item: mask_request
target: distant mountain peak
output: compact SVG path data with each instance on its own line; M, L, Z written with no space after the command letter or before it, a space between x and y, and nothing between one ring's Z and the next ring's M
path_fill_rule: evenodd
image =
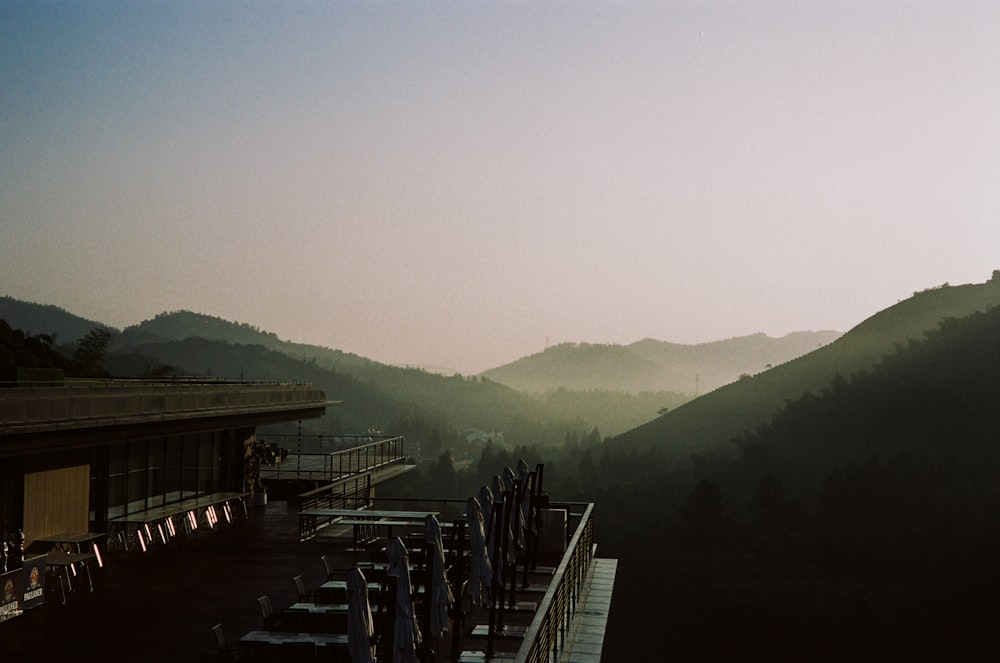
M544 351L484 372L482 376L523 391L544 392L560 388L584 390L601 389L636 393L654 391L697 394L736 380L745 373L755 373L811 351L837 338L840 332L796 332L774 340L761 332L752 335L692 345L686 345L646 338L628 345L565 342L549 347Z

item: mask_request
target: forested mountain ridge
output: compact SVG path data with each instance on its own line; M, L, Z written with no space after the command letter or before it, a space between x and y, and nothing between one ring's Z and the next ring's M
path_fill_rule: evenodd
M358 355L324 347L298 343L279 339L277 335L246 323L228 321L218 317L181 310L162 313L149 320L125 328L115 344L120 347L164 340L181 341L191 337L196 337L239 344L258 345L286 354L291 357L316 362L324 367L340 369L371 365L377 363Z
M258 345L273 351L352 378L396 404L390 411L413 410L424 416L448 421L458 428L510 429L512 419L531 422L557 422L583 430L595 427L612 434L626 430L655 416L660 408L678 406L684 398L671 394L624 395L601 389L598 393L562 391L544 396L526 396L509 387L485 378L455 375L443 376L420 369L392 366L338 350L281 340L276 335L245 323L230 322L211 316L184 311L159 314L151 320L126 328L116 342L117 348L159 357L164 361L203 375L210 366L217 376L259 376L251 360L243 363L211 364L211 358L202 354L186 355L169 352L163 341L184 341L195 337L243 345ZM332 398L352 400L349 396L330 389ZM273 371L268 371L262 377L273 377Z
M117 332L113 327L72 314L56 306L26 302L7 296L0 296L0 319L6 320L10 326L22 330L25 334L36 335L45 335L51 337L55 345L71 343L82 337L96 327L101 327Z
M253 326L189 312L166 313L127 329L112 339L109 358L131 358L116 365L139 368L130 374L143 374L146 365L166 364L192 375L254 379L308 379L327 390L330 399L350 401L360 416L344 425L385 426L404 418L427 418L452 428L523 431L513 438L519 444L548 444L572 430L585 432L597 426L605 436L627 431L613 440L620 446L661 446L681 458L712 449L732 450L731 440L767 421L785 402L822 389L836 373L847 376L870 367L898 344L921 336L945 317L958 317L1000 302L1000 278L983 284L935 288L918 294L869 318L847 334L817 350L684 403L682 394L659 392L631 396L597 389L581 392L564 389L530 397L483 377L441 376L424 371L386 365L345 352L281 340ZM50 322L44 332L70 341L72 326L86 330L98 324L62 311L60 326ZM1 310L13 327L22 327L28 311L53 308L3 298ZM635 343L629 351L646 354L629 365L651 364L651 355L673 349L648 340ZM745 344L762 341L755 336L742 339ZM584 346L601 355L604 346ZM368 404L382 404L381 411Z
M1000 467L1000 386L1000 305L960 318L946 317L921 340L912 339L885 357L870 370L857 371L847 378L838 374L818 393L808 392L796 400L787 402L767 423L737 439L745 463L767 465L766 471L776 474L802 476L848 462L864 463L874 455L887 459L901 453L935 461L960 462L966 470L973 469L976 474Z
M580 390L599 388L637 393L645 391L663 391L694 396L736 380L741 374L758 372L768 366L783 363L828 343L841 336L835 331L795 332L779 338L772 338L762 333L705 343L686 345L647 338L628 345L573 343L563 343L505 365L483 372L483 376L523 391L543 392L562 387Z
M683 378L668 369L621 345L574 343L562 343L505 365L484 371L481 376L526 392L542 393L560 388L583 390L599 388L632 392L667 390L665 384L679 385ZM686 391L694 392L694 379Z
M391 366L341 351L283 340L252 325L185 311L164 313L113 335L106 364L109 371L118 376L175 375L206 376L228 379L306 380L326 390L330 399L346 401L346 406L332 411L320 424L349 432L378 428L395 433L407 433L398 427L398 421L422 421L422 431L437 427L444 430L475 429L506 431L509 441L521 444L560 444L569 433L580 435L596 428L609 435L627 430L655 416L661 408L678 406L683 400L674 394L646 393L639 396L595 390L580 393L564 390L542 396L528 396L484 378L432 374L420 369ZM88 329L98 324L53 307L12 300L18 304L9 308L9 323L16 327L36 319L37 309L52 309L60 314L44 329L68 338L67 330Z
M1000 304L962 316L945 316L927 333L897 345L872 367L833 377L821 388L787 401L764 425L736 437L731 457L695 454L682 471L663 445L641 448L606 444L586 495L600 504L598 521L606 554L622 560L615 589L619 601L605 644L629 660L654 660L667 640L677 660L852 660L986 661L996 657L992 626L999 615L992 599L1000 589L996 565L1000 543ZM866 322L884 332L904 327L917 309L939 310L957 302L936 292L917 295L917 300ZM645 602L653 591L661 598L655 612Z
M836 340L803 356L717 389L683 405L654 420L616 437L610 444L632 447L656 447L678 458L686 458L692 453L714 452L728 454L734 451L731 441L741 434L752 431L765 422L788 401L797 399L807 392L819 393L835 375L849 376L858 371L869 369L900 345L906 345L910 339L920 339L944 319L963 317L1000 304L1000 276L997 272L987 283L937 287L922 291L870 317Z

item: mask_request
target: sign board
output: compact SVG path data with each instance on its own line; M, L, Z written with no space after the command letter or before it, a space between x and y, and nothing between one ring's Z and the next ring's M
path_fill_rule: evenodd
M22 610L34 608L44 603L44 592L46 565L47 556L42 555L26 559L22 567L23 575L23 590L21 596Z
M0 574L0 622L4 621L22 614L23 579L24 575L22 567Z

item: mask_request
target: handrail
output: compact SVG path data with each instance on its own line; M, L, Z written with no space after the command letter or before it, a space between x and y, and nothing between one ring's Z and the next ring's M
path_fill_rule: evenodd
M291 454L283 461L275 465L262 467L262 477L270 479L289 479L331 482L370 472L386 466L399 463L405 460L404 438L400 436L393 436L334 452L307 454ZM371 436L347 436L334 437L363 437L370 438ZM286 465L292 466L286 469Z
M169 386L122 386L112 389L104 388L54 387L47 389L0 389L0 431L7 428L37 428L41 426L90 426L134 418L153 417L163 420L167 419L258 411L326 407L325 393L309 385L220 383L216 384L188 384Z
M294 379L234 378L188 377L159 377L155 378L133 377L92 377L61 376L57 379L37 379L1 380L0 387L4 390L1 394L15 390L32 391L59 389L116 389L144 387L210 386L229 385L267 386L284 385L308 385L310 382Z
M371 492L371 475L360 475L325 485L298 495L299 505L300 510L316 508L361 508L366 504Z
M570 621L576 610L577 603L593 554L593 503L587 503L580 522L568 545L567 549L540 604L531 623L527 628L521 646L513 660L517 663L540 663L551 660L558 660L559 651L565 644Z

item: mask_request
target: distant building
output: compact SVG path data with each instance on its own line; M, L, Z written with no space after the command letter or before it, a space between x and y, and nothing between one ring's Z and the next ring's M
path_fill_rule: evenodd
M471 430L465 433L467 442L471 444L485 444L491 441L497 444L503 444L504 436L501 431L492 431L488 432L476 429L477 430Z

